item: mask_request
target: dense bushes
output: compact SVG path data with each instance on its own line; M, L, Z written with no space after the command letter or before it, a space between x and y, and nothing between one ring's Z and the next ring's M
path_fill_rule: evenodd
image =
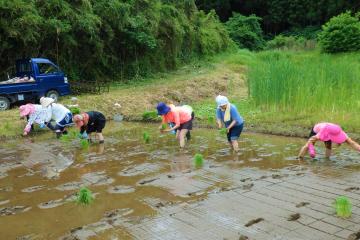
M230 36L237 44L241 48L246 48L252 50L260 50L264 48L265 44L262 31L260 24L261 18L254 15L246 16L236 13L234 13L232 17L226 22L226 26L229 32Z
M267 42L267 44L266 48L269 49L293 50L310 50L314 49L316 45L316 41L313 39L307 39L303 37L287 36L285 36L281 34L277 36L273 39Z
M0 1L0 52L2 57L0 61L0 71L6 71L16 58L29 57L46 57L56 61L70 75L71 79L81 79L128 78L174 68L181 62L185 62L197 57L218 52L227 48L231 42L225 29L213 11L206 15L203 11L198 11L193 0L78 0L74 1L66 0L14 0L12 1Z
M356 51L360 50L360 28L359 13L355 16L351 16L350 12L346 12L330 19L323 27L323 31L319 35L319 40L321 47L324 52L334 53L339 52L343 52Z

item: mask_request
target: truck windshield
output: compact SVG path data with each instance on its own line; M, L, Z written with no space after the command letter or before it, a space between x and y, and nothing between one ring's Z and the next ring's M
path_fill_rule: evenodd
M55 73L59 72L58 68L57 68L54 66L48 63L38 63L39 73L40 74L48 74Z

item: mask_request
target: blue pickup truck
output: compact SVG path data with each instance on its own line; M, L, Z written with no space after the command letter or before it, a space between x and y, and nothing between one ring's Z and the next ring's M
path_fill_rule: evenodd
M51 97L57 100L59 96L70 95L70 87L67 78L60 68L48 59L40 58L33 58L16 61L16 77L0 82L0 110L5 110L9 108L12 103L23 101L31 101L38 100L43 96Z

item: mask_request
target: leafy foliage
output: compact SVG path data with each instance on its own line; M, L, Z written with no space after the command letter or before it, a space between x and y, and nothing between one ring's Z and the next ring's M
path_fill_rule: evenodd
M322 31L319 36L319 40L321 47L324 52L332 53L343 52L356 51L360 50L360 26L359 15L351 16L351 12L346 12L332 18L323 26Z
M287 36L285 36L281 34L277 36L273 39L267 42L267 44L266 48L269 49L275 49L290 50L288 49L295 50L301 50L314 49L316 45L316 44L315 40L307 39L303 37Z
M150 74L154 72L176 68L180 64L205 55L215 53L226 49L231 42L224 27L213 12L207 14L197 9L193 0L78 0L74 1L62 0L15 0L13 1L0 1L0 52L2 57L0 61L0 71L7 71L16 59L26 57L44 57L49 58L58 63L69 76L70 81L79 80L91 80L104 81L108 79L122 80Z
M262 31L260 24L261 18L254 15L247 17L237 13L234 13L233 17L232 17L226 22L226 26L229 32L230 36L237 44L241 48L246 48L252 50L260 50L264 48L265 44Z
M244 15L255 14L263 19L262 25L265 33L269 34L276 35L282 32L294 29L294 28L301 29L307 26L320 26L329 20L330 18L348 10L355 12L360 11L360 6L358 1L352 0L345 1L343 0L291 0L293 1L285 0L212 0L196 0L196 3L199 8L207 12L214 9L222 21L225 21L231 17L233 12L237 12Z

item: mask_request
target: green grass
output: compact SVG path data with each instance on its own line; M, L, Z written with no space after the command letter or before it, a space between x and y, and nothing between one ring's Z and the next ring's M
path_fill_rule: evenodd
M345 123L352 117L359 116L360 108L360 97L359 93L360 87L359 81L360 73L360 54L332 55L322 54L315 52L298 53L275 51L257 53L256 62L250 65L250 69L248 77L248 83L250 98L254 105L265 112L273 112L291 114L298 117L300 116L307 117L311 115L316 115L319 121L328 119L333 121Z

